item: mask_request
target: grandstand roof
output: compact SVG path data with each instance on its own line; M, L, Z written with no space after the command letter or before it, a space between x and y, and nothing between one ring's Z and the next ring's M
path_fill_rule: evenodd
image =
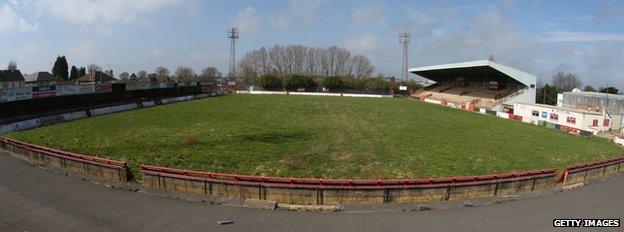
M463 77L466 82L483 82L496 81L500 83L517 84L522 84L526 86L535 85L537 78L531 74L488 60L478 60L474 61L437 65L414 68L410 68L409 72L416 74L424 78L438 82L447 82L454 81L458 78Z

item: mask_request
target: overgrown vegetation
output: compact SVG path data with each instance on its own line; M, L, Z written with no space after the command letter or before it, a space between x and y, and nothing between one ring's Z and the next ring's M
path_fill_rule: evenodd
M555 167L618 156L624 153L622 149L611 142L600 138L584 138L541 127L404 99L385 99L268 95L229 95L96 117L9 134L9 136L29 142L81 153L123 160L136 172L140 163L195 170L273 176L344 178L408 178L487 174Z
M366 78L344 77L334 76L313 78L300 75L291 75L283 74L269 73L262 76L259 81L259 85L266 90L296 90L302 88L308 89L316 87L323 87L330 91L339 91L347 89L354 90L374 90L397 91L400 85L408 86L408 89L412 90L421 88L422 86L412 81L404 82L397 82L392 78L374 77Z

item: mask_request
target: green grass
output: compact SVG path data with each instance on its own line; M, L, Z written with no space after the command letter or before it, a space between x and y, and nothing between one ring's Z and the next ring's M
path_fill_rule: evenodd
M8 136L29 142L81 153L126 161L135 172L141 163L193 170L275 176L340 178L404 178L473 175L556 167L561 168L566 165L624 155L624 150L607 140L594 137L584 138L537 126L405 99L371 99L367 98L257 95L229 95L91 118L14 133ZM196 141L184 141L183 137L196 137Z

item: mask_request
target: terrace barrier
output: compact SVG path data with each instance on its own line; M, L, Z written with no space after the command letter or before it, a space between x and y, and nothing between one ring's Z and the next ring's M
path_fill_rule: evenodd
M143 185L148 187L180 191L199 194L249 199L272 200L280 203L297 204L309 204L376 203L386 203L390 202L403 203L453 200L505 195L542 189L553 187L556 179L556 169L548 169L533 171L491 175L444 178L414 179L380 180L343 180L300 178L287 178L241 175L182 170L146 165L141 165L140 170L143 175Z
M565 168L563 173L560 177L557 182L562 184L564 186L572 185L582 183L603 176L605 176L624 171L624 157L615 158L606 160L587 163L569 166Z
M133 174L127 166L125 162L96 157L88 156L31 144L4 137L0 137L0 144L3 149L9 150L35 163L45 164L65 169L71 172L79 173L96 176L107 180L123 182L128 182L133 181Z

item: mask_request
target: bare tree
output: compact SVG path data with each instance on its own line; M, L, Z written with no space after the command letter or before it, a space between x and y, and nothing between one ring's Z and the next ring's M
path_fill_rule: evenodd
M101 67L97 66L99 65L93 64L91 64L87 66L88 73L100 72L102 71Z
M142 70L138 72L137 75L139 79L143 79L147 77L147 72L143 70Z
M160 66L156 68L154 72L155 73L160 77L168 77L169 75L169 70L166 68L162 66Z
M191 81L195 75L194 71L189 67L188 67L181 66L176 69L175 74L177 78L178 81Z
M206 67L208 68L204 68L201 72L201 76L207 78L215 78L220 77L222 76L221 72L219 72L217 68L213 67Z
M7 66L7 70L17 70L17 63L13 60L9 61L9 62Z
M568 73L559 72L553 76L552 82L553 86L559 90L560 91L567 92L571 91L575 88L581 88L582 83L581 82L579 78L574 74Z
M370 77L374 71L374 68L369 59L362 55L355 55L351 60L352 70L351 74L355 77Z
M244 78L253 78L264 75L269 72L274 72L280 74L293 74L322 77L327 76L347 76L370 77L374 70L374 68L369 60L364 56L360 55L352 56L348 50L334 46L329 48L324 48L310 47L299 45L293 45L285 46L275 45L269 49L262 47L261 49L249 52L239 61L239 71L238 75Z
M119 78L122 80L128 80L130 78L130 74L128 72L124 71L123 73L119 74Z

